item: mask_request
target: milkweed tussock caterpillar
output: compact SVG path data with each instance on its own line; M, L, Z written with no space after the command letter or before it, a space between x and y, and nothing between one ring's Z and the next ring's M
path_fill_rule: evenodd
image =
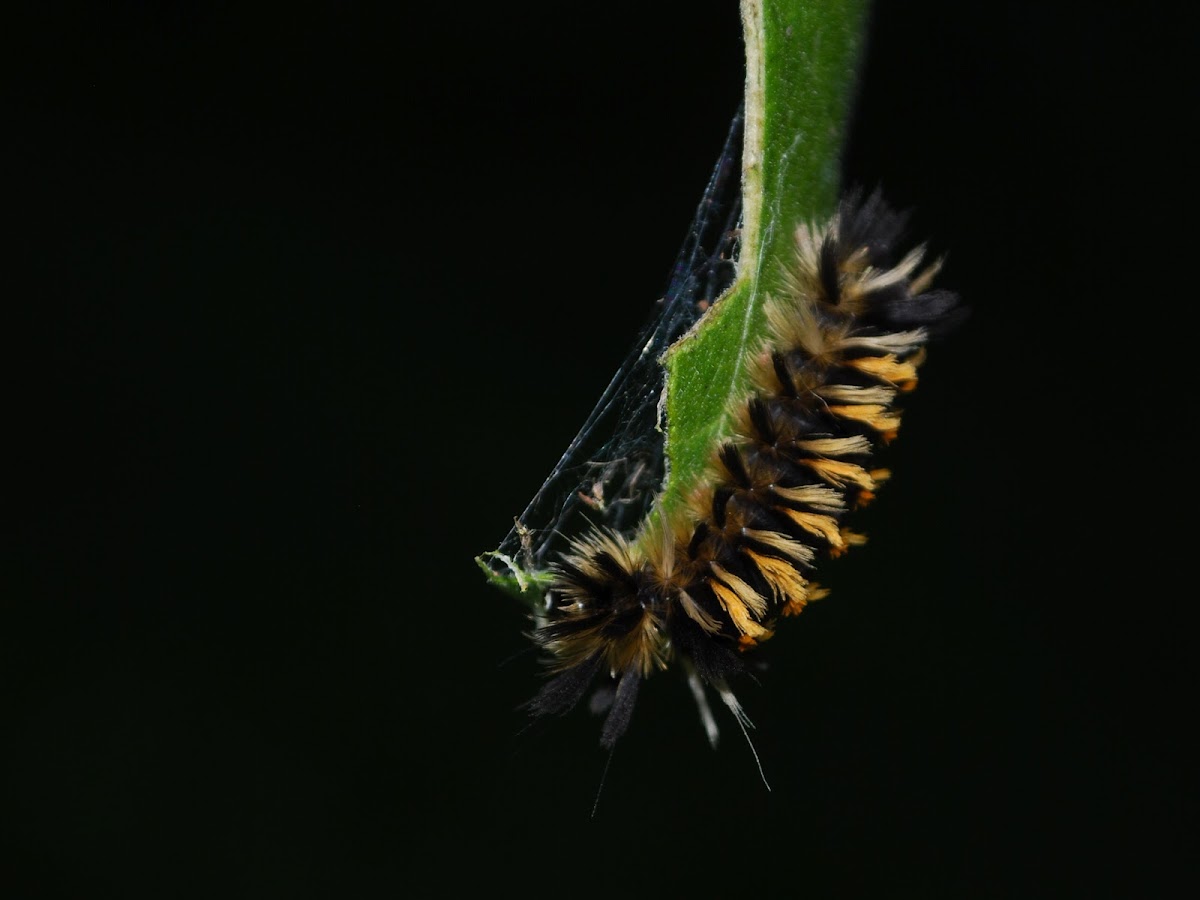
M923 247L896 254L905 217L889 210L878 195L847 197L829 222L795 229L795 255L783 287L767 300L768 336L750 359L750 392L726 411L725 437L713 448L710 473L679 511L666 518L659 508L632 534L596 529L577 537L555 564L532 638L547 652L552 675L527 706L535 716L567 713L599 679L614 688L601 734L601 745L610 750L628 727L641 681L678 663L688 675L711 741L717 737L701 684L713 688L744 728L748 723L728 684L746 669L747 653L773 636L782 619L797 615L826 591L812 579L820 560L839 556L866 539L845 524L853 511L871 501L890 473L872 462L878 449L895 438L901 423L900 397L914 389L927 342L962 317L956 294L930 287L940 262L926 263Z

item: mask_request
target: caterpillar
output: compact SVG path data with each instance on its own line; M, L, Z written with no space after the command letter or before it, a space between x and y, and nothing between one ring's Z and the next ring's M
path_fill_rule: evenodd
M607 706L600 744L610 751L628 727L642 681L678 663L686 673L711 742L716 743L716 728L704 699L704 684L715 691L745 731L748 721L729 684L746 670L747 655L773 635L783 619L797 615L827 591L812 579L818 564L866 541L846 524L853 511L871 501L890 473L873 462L878 451L896 437L901 418L900 397L914 390L927 343L956 324L964 315L956 293L931 287L942 261L927 262L923 245L898 255L907 217L889 208L878 193L847 195L827 222L796 227L794 255L784 286L766 301L768 336L751 356L748 393L726 410L725 437L713 447L710 472L679 511L667 516L659 507L632 533L594 527L573 540L555 563L531 636L548 658L550 675L526 707L536 717L569 712L598 681L602 684L592 708Z

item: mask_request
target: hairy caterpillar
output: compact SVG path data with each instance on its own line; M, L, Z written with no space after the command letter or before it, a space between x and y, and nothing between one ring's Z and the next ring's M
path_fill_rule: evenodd
M914 389L927 342L962 317L956 294L930 288L940 262L925 263L922 246L897 257L905 217L889 209L878 195L846 197L829 222L796 228L794 258L786 287L768 300L769 337L752 357L749 394L727 411L726 437L712 450L711 476L669 520L655 512L633 534L596 528L575 539L555 563L532 637L548 654L552 675L527 706L534 716L569 712L598 680L610 693L600 744L609 750L627 729L642 679L677 662L687 673L711 741L717 731L703 698L705 684L715 690L744 729L747 721L728 684L745 669L745 653L771 637L782 618L799 614L808 602L826 593L811 578L821 558L837 556L866 539L844 525L852 510L869 502L889 473L871 463L877 450L895 437L900 424L899 396Z

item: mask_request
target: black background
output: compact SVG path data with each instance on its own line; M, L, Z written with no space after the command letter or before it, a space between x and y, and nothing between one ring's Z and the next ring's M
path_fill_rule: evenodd
M967 328L933 352L889 462L897 475L863 519L872 543L828 569L833 594L773 640L763 683L740 686L771 791L727 717L719 751L707 748L688 693L673 676L650 681L590 817L606 760L586 712L528 729L517 707L539 683L519 606L485 584L471 557L496 545L586 415L663 286L742 89L741 34L735 3L612 3L571 11L556 4L499 5L481 12L388 5L45 7L11 27L10 126L9 389L14 588L4 590L0 881L6 897L328 897L520 895L1085 897L1153 895L1194 851L1181 733L1194 708L1185 614L1195 588L1172 583L1189 526L1190 268L1185 122L1195 100L1180 23L1158 20L1146 4L878 4L845 163L848 180L879 185L948 260L941 280L974 309Z

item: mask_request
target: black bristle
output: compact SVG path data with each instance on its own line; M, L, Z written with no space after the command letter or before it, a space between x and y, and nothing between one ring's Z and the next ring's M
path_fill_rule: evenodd
M796 397L796 391L792 375L788 367L785 355L777 351L771 354L772 365L781 388L784 395L790 397Z
M758 438L763 444L774 445L777 439L775 427L771 417L770 409L766 401L761 396L755 396L750 401L748 407L748 413L750 421L756 432Z
M600 744L604 749L611 749L628 728L636 701L641 679L635 671L627 670L622 675L618 684L613 702L603 725Z
M577 704L598 672L602 659L602 654L596 653L583 662L566 669L545 683L539 691L525 706L533 716L565 714Z
M824 295L823 299L834 306L840 302L841 291L839 265L842 255L833 235L829 235L822 243L820 249L819 274L820 281Z
M697 524L689 544L687 554L690 559L695 559L698 555L701 547L708 535L709 529L708 524L702 521Z
M738 446L731 442L726 442L720 447L719 457L734 484L745 489L751 486Z
M699 676L708 684L730 680L743 672L745 667L742 658L729 642L716 640L686 615L679 615L672 618L670 631L672 643L689 659Z
M734 492L733 488L727 485L723 485L714 490L712 505L712 511L713 521L718 529L724 529L726 520L726 510L730 499Z
M876 189L864 198L862 189L854 189L847 193L839 207L838 242L844 256L866 247L869 262L876 268L891 267L896 261L895 247L902 238L909 219L908 213L894 210L885 203L880 190Z

